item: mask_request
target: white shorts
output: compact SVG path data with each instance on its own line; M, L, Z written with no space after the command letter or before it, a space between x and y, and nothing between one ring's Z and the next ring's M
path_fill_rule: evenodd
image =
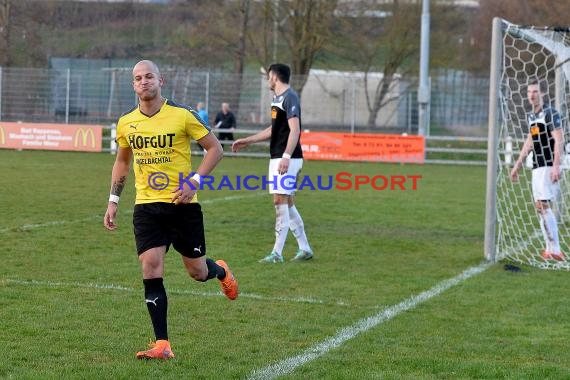
M296 191L297 185L297 178L302 168L303 162L303 158L291 158L289 161L289 166L286 174L278 174L278 166L282 158L276 158L274 159L270 159L267 181L268 181L269 194L274 194L291 195Z
M553 183L550 176L552 167L540 167L532 170L532 189L534 201L542 200L545 201L550 201L555 199L559 190L559 186L558 183Z

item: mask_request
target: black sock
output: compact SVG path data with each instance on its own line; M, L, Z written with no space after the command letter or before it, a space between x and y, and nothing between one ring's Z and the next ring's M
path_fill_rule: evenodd
M208 258L207 257L206 262L208 269L208 275L207 280L211 279L215 277L219 279L219 280L223 280L225 278L226 274L224 268L215 263L212 259Z
M163 283L163 278L154 278L152 279L143 279L143 281L145 292L145 300L151 319L156 339L157 340L168 340L167 323L167 314L168 304L167 295Z

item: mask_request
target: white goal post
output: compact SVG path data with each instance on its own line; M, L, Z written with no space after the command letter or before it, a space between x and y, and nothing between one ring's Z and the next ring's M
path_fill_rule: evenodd
M531 109L526 96L526 88L530 78L536 78L546 86L544 104L552 107L560 113L565 143L569 142L568 117L568 106L570 102L570 28L519 26L497 17L493 21L493 32L491 54L489 105L489 120L485 230L485 258L490 261L508 260L541 268L570 270L570 159L570 146L564 146L559 194L552 205L557 221L561 249L567 258L561 261L542 258L541 252L545 250L545 238L532 197L531 180L531 169L524 165L519 171L519 182L510 181L510 171L520 152L525 139L529 132L527 113Z

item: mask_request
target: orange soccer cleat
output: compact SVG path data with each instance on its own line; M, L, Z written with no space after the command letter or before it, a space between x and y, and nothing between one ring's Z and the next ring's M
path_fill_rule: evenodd
M558 261L564 261L566 259L564 254L561 252L557 253L551 253L551 258Z
M216 262L219 266L223 267L226 273L226 277L222 280L220 280L221 288L223 293L231 300L235 300L238 295L238 283L233 274L229 268L226 262L222 260L217 260Z
M138 359L170 359L175 357L175 356L171 349L170 344L168 340L156 340L158 341L149 343L149 350L137 352L136 357Z

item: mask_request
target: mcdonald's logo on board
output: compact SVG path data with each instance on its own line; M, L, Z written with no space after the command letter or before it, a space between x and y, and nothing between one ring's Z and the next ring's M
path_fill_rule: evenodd
M95 136L92 128L78 128L74 134L73 145L75 148L82 147L88 147L88 139L91 143L91 148L95 149L96 143Z
M0 125L0 145L4 145L5 143L5 132L4 127Z

